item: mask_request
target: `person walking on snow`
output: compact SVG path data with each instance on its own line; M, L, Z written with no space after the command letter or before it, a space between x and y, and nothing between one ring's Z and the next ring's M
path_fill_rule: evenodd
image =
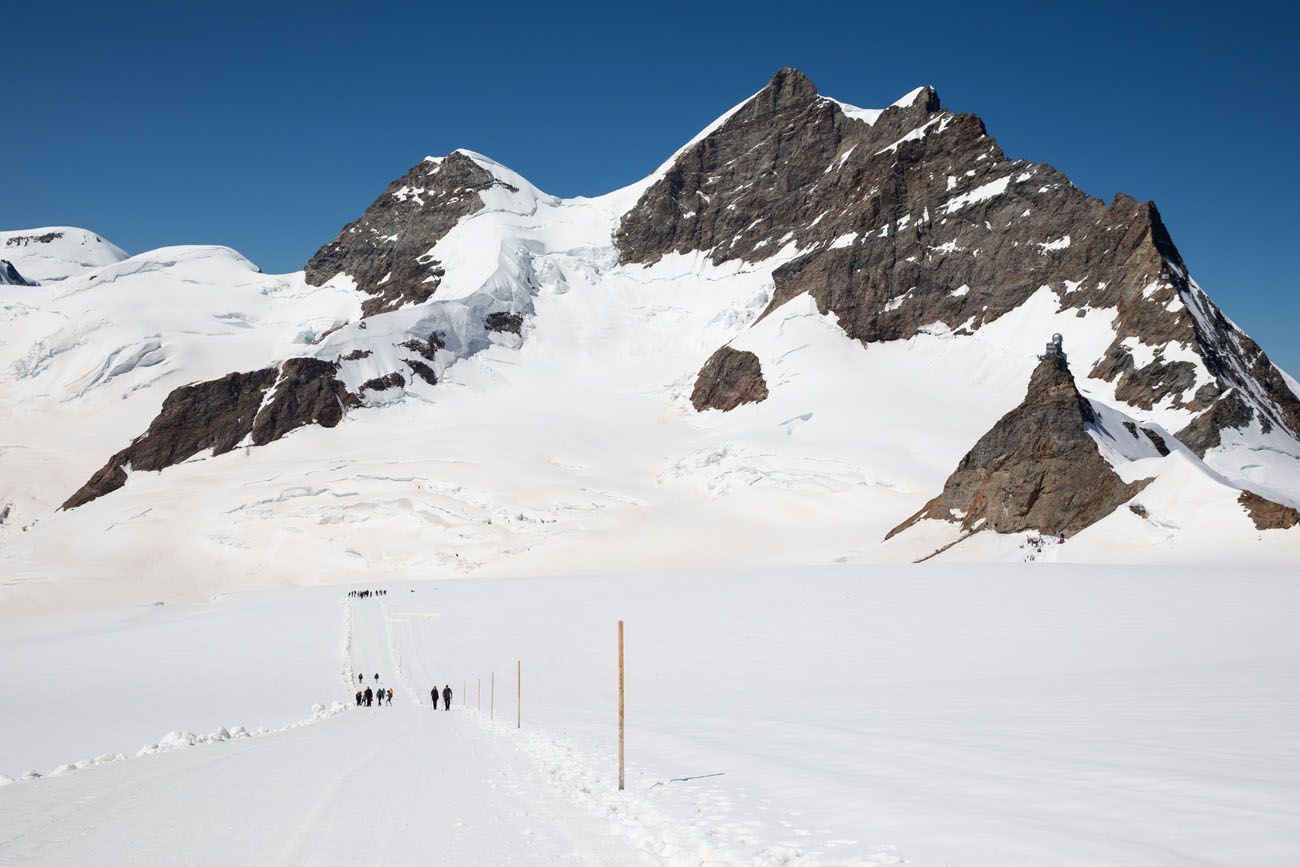
M364 693L365 706L369 707L372 705L373 695L372 689L369 687L367 687Z
M363 694L361 691L357 691L355 697L357 706L361 706L363 698Z
M445 685L442 694L444 702L444 710L449 710L452 699L452 691L449 685Z
M380 677L378 673L375 673L373 677L376 683L378 682Z
M439 692L436 686L431 689L431 697L433 709L436 710L438 705Z
M387 705L391 706L394 693L393 692L392 688L388 688L386 695Z

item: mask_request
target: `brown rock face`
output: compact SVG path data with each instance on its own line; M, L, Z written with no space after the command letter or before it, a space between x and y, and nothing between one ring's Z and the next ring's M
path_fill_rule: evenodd
M1082 193L1051 166L1007 158L975 115L943 111L933 90L923 89L909 106L886 109L872 125L849 117L796 70L785 69L715 131L685 152L623 218L617 236L622 262L650 263L672 251L707 251L715 264L734 259L760 261L792 242L806 252L775 270L772 309L807 291L823 313L834 312L847 334L864 342L905 339L932 325L973 331L1018 306L1045 285L1057 293L1063 309L1116 309L1117 338L1089 375L1114 382L1119 399L1147 409L1165 399L1194 411L1207 409L1230 388L1246 396L1250 417L1300 433L1300 402L1250 338L1235 329L1188 277L1186 269L1154 206L1120 194L1109 206ZM1199 352L1217 382L1193 391L1197 371L1187 360L1166 360L1160 348L1172 341ZM1152 361L1140 368L1124 343L1131 338L1155 348Z
M320 285L341 272L354 278L358 290L370 296L361 306L365 316L430 299L445 272L439 263L426 254L462 218L484 207L478 192L499 183L487 171L461 152L455 152L438 162L422 161L393 183L358 219L345 226L336 238L322 247L305 266L306 278L311 285Z
M1064 360L1048 355L1032 374L1025 401L997 422L974 446L947 480L942 493L888 535L892 536L922 519L959 520L965 530L988 529L1003 533L1030 531L1073 534L1104 517L1141 490L1147 482L1125 484L1104 459L1086 429L1097 421L1091 405L1080 395Z
M231 373L217 380L179 387L167 396L159 413L144 433L125 449L116 454L80 489L63 504L64 509L75 508L123 486L128 478L123 466L136 470L157 471L188 459L201 451L210 449L214 455L230 451L252 431L255 418L265 392L275 381L277 369L268 368L247 373Z
M706 362L699 374L691 396L692 404L697 411L712 409L729 411L743 404L761 402L767 398L768 392L758 357L752 352L740 351L724 346L715 352Z
M1300 524L1300 510L1279 504L1248 491L1243 491L1238 500L1250 516L1257 529L1261 530L1274 529L1288 529Z
M356 398L335 378L337 364L313 358L293 358L284 363L270 400L257 416L251 432L253 445L262 445L279 439L296 428L311 424L332 428L342 420L345 406L356 406Z
M168 395L159 414L140 437L116 454L62 505L65 510L75 508L123 486L127 480L126 466L136 470L157 471L184 461L207 449L215 456L228 452L249 436L253 445L264 445L305 424L319 424L331 428L342 419L344 406L354 405L356 400L335 377L337 365L311 358L292 358L280 366L246 373L232 373L215 380L179 387ZM265 395L274 387L270 401L263 406Z

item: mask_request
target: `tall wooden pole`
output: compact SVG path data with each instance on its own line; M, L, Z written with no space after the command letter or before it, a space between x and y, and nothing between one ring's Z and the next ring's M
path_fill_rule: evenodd
M624 701L625 685L624 662L624 622L619 619L618 624L618 789L623 792L625 785L625 741L624 732L625 724Z
M521 728L521 660L517 660L517 687L516 691L517 709L517 728Z
M490 720L494 720L494 707L495 685L495 673L492 671L490 681Z

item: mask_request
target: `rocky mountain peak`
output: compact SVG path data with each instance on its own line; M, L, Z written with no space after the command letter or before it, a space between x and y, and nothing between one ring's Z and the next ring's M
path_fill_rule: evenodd
M1032 373L1022 402L998 421L963 458L945 484L942 493L888 535L892 537L925 518L959 522L966 532L987 529L1002 533L1031 531L1071 535L1096 522L1139 492L1146 483L1125 484L1102 455L1089 432L1098 420L1092 405L1079 392L1059 341L1054 339Z

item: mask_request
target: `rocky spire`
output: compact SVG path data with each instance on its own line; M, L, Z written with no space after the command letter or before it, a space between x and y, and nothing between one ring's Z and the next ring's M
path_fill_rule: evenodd
M1071 535L1103 518L1140 491L1147 482L1125 484L1106 461L1088 431L1097 421L1093 407L1078 391L1059 340L1052 341L1032 374L1023 402L1000 419L973 447L946 482L941 493L888 535L893 536L925 518L960 522L965 531L989 529L1004 534L1032 530Z

